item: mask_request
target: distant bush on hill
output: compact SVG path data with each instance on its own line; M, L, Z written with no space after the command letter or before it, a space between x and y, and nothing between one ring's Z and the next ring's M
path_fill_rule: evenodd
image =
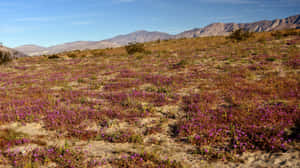
M300 35L300 32L295 29L289 29L285 31L284 30L283 36L285 37L289 36Z
M288 30L275 31L270 34L277 39L281 39L283 37L292 36L296 36L296 35L300 36L300 31L297 31L297 29L286 29Z
M60 58L58 55L54 54L49 56L48 55L48 59L55 59Z
M8 52L4 51L0 51L0 64L4 64L8 62L12 61L12 55Z
M283 33L280 31L274 31L276 32L272 32L271 35L277 39L281 39L283 37Z
M254 35L253 34L253 33L250 32L242 29L237 29L239 30L236 30L230 34L229 39L235 40L237 41L241 41L246 40Z
M189 64L187 63L189 63L187 59L183 59L177 63L173 64L171 68L173 69L184 68Z
M67 56L71 58L75 58L79 56L78 55L74 53L67 53Z
M125 47L125 48L128 54L141 53L142 53L146 51L144 47L144 44L140 43L130 43L126 46Z

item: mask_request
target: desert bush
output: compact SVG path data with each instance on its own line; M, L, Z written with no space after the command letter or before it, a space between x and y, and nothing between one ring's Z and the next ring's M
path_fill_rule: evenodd
M269 57L264 59L267 61L272 62L273 62L277 59L273 57Z
M276 31L270 34L277 39L281 39L283 37L283 33L280 31Z
M183 59L177 63L173 64L171 68L173 69L184 68L189 64L187 63L189 63L187 59Z
M292 131L290 135L289 134L289 138L294 139L299 142L300 142L300 117L298 117L295 122L295 126L290 130Z
M9 52L1 51L0 52L0 64L4 64L8 62L12 61L12 57L10 53Z
M103 140L108 141L114 143L123 143L127 142L134 143L142 143L143 141L143 137L140 135L135 133L131 130L122 130L112 133L101 133L96 136L95 140Z
M299 31L298 33L296 29L287 29L289 30L281 31L276 31L271 33L271 35L277 39L281 39L283 37L292 36L299 35Z
M126 46L125 47L125 48L128 54L140 53L144 53L146 51L144 47L144 44L140 43L130 43Z
M95 56L104 56L105 54L105 52L101 50L102 51L94 51L93 54Z
M53 54L53 55L48 56L48 59L55 59L60 58L57 54Z
M257 39L257 42L265 44L266 42L266 37L264 36L260 37Z
M230 34L229 39L231 39L237 41L241 41L246 40L254 35L250 32L242 29L239 29L235 31Z
M298 33L295 29L288 29L290 30L286 30L283 34L284 37L296 35L299 35L299 31Z
M75 58L79 56L74 53L68 53L68 55L67 53L68 57L73 58Z

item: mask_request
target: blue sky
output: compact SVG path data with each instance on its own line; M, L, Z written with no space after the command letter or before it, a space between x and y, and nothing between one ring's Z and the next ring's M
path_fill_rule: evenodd
M43 46L49 46L62 43L81 40L92 40L97 41L112 37L116 35L129 33L138 30L160 31L175 34L189 29L203 27L214 22L250 22L267 19L282 18L293 15L300 14L300 0L0 0L0 40L5 46L14 47L25 44L35 44Z

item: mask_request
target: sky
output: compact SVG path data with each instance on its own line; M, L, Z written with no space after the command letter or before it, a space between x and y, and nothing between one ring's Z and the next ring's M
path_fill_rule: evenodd
M300 0L0 0L0 42L9 47L14 47L26 44L34 44L46 47L63 43L68 42L84 40L95 41L103 40L117 35L130 33L138 30L159 31L174 34L190 29L203 27L214 22L252 22L262 20L271 20L277 18L283 18L294 15L300 14Z

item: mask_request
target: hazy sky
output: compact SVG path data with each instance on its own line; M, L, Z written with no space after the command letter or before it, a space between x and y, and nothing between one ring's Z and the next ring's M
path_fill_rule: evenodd
M189 29L203 27L213 22L251 22L265 19L270 20L276 18L282 18L293 15L300 14L300 0L0 0L0 40L5 46L13 47L25 44L35 44L44 46L48 46L68 42L82 40L92 40L96 41L112 37L116 35L129 33L138 30L160 31L167 32L172 34L181 32Z

